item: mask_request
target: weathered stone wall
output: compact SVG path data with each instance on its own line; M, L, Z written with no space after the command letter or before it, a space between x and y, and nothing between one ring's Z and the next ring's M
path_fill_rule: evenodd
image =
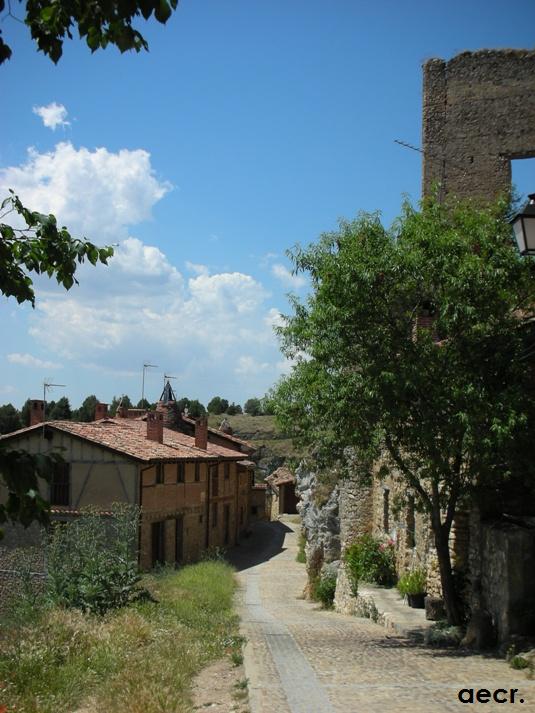
M450 194L463 198L490 199L511 189L511 159L535 157L535 51L519 50L483 50L462 53L448 61L432 59L425 63L423 69L423 194L429 194L434 181L442 184L441 197Z
M306 542L305 548L307 572L310 582L324 571L335 572L340 558L340 523L338 513L338 507L339 495L338 486L334 486L327 495L324 489L319 482L317 473L305 463L301 463L295 472L298 501L297 508L302 520L302 528Z
M342 479L339 485L339 508L340 528L341 560L338 573L334 604L336 611L347 614L355 614L356 600L352 592L344 561L344 555L347 548L354 540L363 535L371 533L373 529L373 489L371 485L367 486L362 483L360 479L355 476Z

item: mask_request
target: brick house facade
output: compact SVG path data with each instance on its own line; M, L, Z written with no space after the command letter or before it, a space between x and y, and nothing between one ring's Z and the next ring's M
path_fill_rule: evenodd
M32 453L44 453L60 448L66 464L58 469L51 484L43 484L43 496L51 502L53 519L71 519L87 506L93 506L105 512L115 501L137 505L142 509L139 527L139 561L142 569L147 570L159 563L177 564L195 561L209 548L235 545L249 522L253 462L244 460L244 449L252 451L244 441L219 438L214 444L205 418L195 422L192 435L165 425L165 403L156 411L138 415L137 410L118 409L116 418L108 418L105 404L97 404L95 421L88 423L65 421L42 422L43 401L32 401L30 427L0 437L1 441L11 447L24 449ZM0 548L0 564L11 548L28 539L28 532L20 533L21 527L6 527L6 537Z

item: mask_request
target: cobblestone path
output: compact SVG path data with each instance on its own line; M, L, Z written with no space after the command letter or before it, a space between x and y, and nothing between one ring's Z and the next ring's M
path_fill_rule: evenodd
M535 681L528 681L524 672L512 670L502 661L477 655L468 655L451 650L429 649L405 639L386 635L384 628L368 620L325 611L301 598L305 582L305 566L296 562L297 538L292 523L259 523L250 541L236 550L233 562L239 570L239 604L243 633L248 642L245 651L245 668L249 683L251 713L441 713L477 710L493 713L515 710L524 713L535 713ZM460 703L457 694L462 688L517 689L514 703Z

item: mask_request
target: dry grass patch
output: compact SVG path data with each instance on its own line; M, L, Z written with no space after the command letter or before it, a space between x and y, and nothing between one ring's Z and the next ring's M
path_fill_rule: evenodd
M152 592L157 602L138 603L99 617L74 610L43 609L31 624L11 622L2 632L0 655L0 704L18 713L101 713L185 713L190 710L190 688L193 677L203 666L225 653L237 632L237 619L232 610L232 598L235 584L232 569L222 562L204 562L147 578L144 583Z

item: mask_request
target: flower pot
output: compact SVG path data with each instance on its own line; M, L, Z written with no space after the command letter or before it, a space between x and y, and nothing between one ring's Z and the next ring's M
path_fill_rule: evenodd
M425 609L425 593L418 593L416 594L407 594L408 603L411 608Z

